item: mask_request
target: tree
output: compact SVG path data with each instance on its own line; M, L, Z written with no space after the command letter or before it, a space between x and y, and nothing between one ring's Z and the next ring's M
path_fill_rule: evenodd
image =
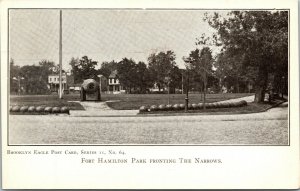
M72 58L70 62L70 64L72 68L72 73L74 76L74 83L82 83L83 80L88 79L97 79L97 71L95 68L96 64L97 66L97 61L93 61L93 60L88 58L87 56L84 56L80 59L76 59Z
M42 94L46 93L48 89L47 87L48 83L46 78L44 77L46 76L42 76L43 71L41 66L31 65L26 65L21 68L21 72L20 73L23 78L24 78L23 83L23 84L25 88L25 92L28 94Z
M212 75L212 69L213 59L211 50L209 47L205 47L200 50L198 49L193 50L189 55L189 57L184 59L184 60L188 65L189 69L195 78L196 76L202 84L203 84L203 98L204 110L205 108L206 97L207 87L207 80L209 75Z
M102 74L104 76L108 79L110 74L114 71L117 70L118 66L119 63L114 61L114 60L110 62L104 62L101 64L101 68L98 70L98 74Z
M10 93L18 93L19 89L19 84L18 80L20 80L20 67L16 65L15 64L13 59L11 59L10 62Z
M217 55L216 62L215 60L214 66L216 69L215 76L219 79L219 83L220 89L223 85L224 86L228 89L233 86L235 87L235 92L240 92L240 85L247 86L250 84L253 84L257 75L257 72L254 67L240 64L242 62L241 57L235 55L231 56L228 55L227 52L221 52L221 53Z
M152 77L152 81L156 83L159 89L159 91L166 85L167 85L166 81L166 77L170 77L172 70L176 65L175 58L176 58L174 52L169 50L170 51L164 52L160 52L156 54L154 53L149 56L148 59L149 68L150 74Z
M240 61L238 64L239 67L246 68L249 66L253 67L254 71L258 71L255 77L255 102L263 102L265 93L267 87L269 74L274 74L278 76L277 80L283 77L287 78L288 70L288 11L231 11L227 18L222 18L216 12L213 16L205 18L210 25L217 30L217 34L215 36L215 45L222 45L224 51L228 57L239 57Z
M135 84L139 89L140 93L146 93L147 88L152 87L153 85L152 81L151 83L151 78L149 70L144 62L138 62L138 64L134 67L136 67L135 72L136 72L135 77Z
M123 58L122 61L120 61L117 68L119 80L121 85L124 87L126 87L129 92L130 94L133 87L134 88L136 84L136 64L133 59Z

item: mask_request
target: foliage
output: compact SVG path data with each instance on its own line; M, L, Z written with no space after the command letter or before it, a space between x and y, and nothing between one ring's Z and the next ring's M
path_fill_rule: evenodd
M212 68L213 61L212 52L210 48L208 47L204 47L200 50L198 49L192 50L188 57L183 60L187 63L186 64L187 68L194 79L194 80L200 82L198 83L203 84L203 93L204 94L203 101L204 105L206 103L205 102L207 87L208 76L212 76L213 71Z
M11 59L10 62L10 92L13 93L18 93L19 89L18 83L18 79L20 76L20 67L16 65L15 64L13 59Z
M226 17L221 17L216 13L212 16L207 16L206 19L210 25L217 30L217 34L214 35L215 43L222 46L222 51L227 58L231 58L235 60L231 66L239 72L248 68L248 67L252 67L255 72L256 76L250 76L255 78L256 98L256 102L260 102L264 100L264 95L268 81L268 76L270 73L282 76L287 76L288 54L288 11L233 11ZM203 41L199 41L198 43L203 43Z
M118 66L118 62L115 62L114 60L110 62L104 62L101 64L101 68L98 70L98 74L102 74L104 76L108 79L110 74L114 71L117 70Z
M54 72L54 71L56 67L54 63L55 62L44 60L40 61L38 65L28 65L21 67L15 65L13 60L11 60L10 65L10 92L13 93L21 93L21 90L23 93L32 94L45 94L48 90L47 86L48 82L48 75Z
M97 71L95 68L96 64L97 66L97 61L93 61L93 60L88 58L88 56L84 56L80 59L76 59L72 58L70 62L70 64L72 68L72 73L74 76L74 83L81 83L86 79L97 79Z
M153 82L155 82L159 88L159 91L165 86L168 84L168 80L165 79L170 78L170 75L172 71L176 65L175 58L176 58L174 52L169 50L170 51L164 52L160 52L156 54L156 53L151 54L148 58L148 62L150 74L152 78Z
M118 65L117 69L118 73L118 77L121 85L127 88L131 94L131 88L135 86L136 78L136 63L131 59L123 58L121 62Z

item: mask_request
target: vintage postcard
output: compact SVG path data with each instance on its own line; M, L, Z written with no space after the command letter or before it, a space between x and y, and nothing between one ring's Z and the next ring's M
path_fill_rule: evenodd
M1 110L2 156L2 189L243 189L299 189L299 72L298 49L298 1L267 0L263 1L219 0L156 1L152 0L132 1L71 1L3 0L1 4Z

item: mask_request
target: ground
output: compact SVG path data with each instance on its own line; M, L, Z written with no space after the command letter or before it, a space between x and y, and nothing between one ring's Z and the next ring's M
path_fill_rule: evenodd
M8 139L8 143L12 145L39 145L41 144L60 145L79 144L77 145L92 144L113 145L120 144L124 145L139 144L152 144L167 145L171 144L182 145L190 144L197 145L289 145L288 109L287 104L281 104L279 107L270 109L263 112L243 114L240 111L236 113L225 111L221 111L217 108L218 116L212 109L209 116L205 113L180 113L168 115L137 115L138 110L114 110L108 107L105 102L80 102L86 110L72 110L69 115L65 114L53 115L9 115ZM145 102L156 100L160 97L165 99L167 95L154 95L150 96L142 95L106 95L104 99L115 100L124 98L118 102L110 102L113 103L123 103L128 104L129 99L139 98ZM238 97L241 95L229 94L222 95L216 94L210 94L209 102L227 100L229 96ZM264 108L268 104L258 105L250 102L247 107L243 107L245 111L250 108L251 112L257 107ZM15 104L18 100L32 103L35 103L33 98L24 99L16 97L10 97ZM237 98L230 101L246 100L249 102L253 101L254 96L246 96L248 97ZM57 103L43 100L48 97L37 96L38 100L37 103ZM174 96L174 100L180 101L182 98ZM70 98L65 98L61 103L66 102ZM79 104L79 101L73 103ZM141 103L140 100L135 103Z
M288 117L288 107L279 107L260 113L229 115L199 115L165 116L115 117L77 117L65 115L61 116L45 115L46 116L9 115L9 144L74 144L140 144L186 144L207 145L207 144L220 145L288 145L289 136Z
M143 105L151 105L168 104L168 100L169 96L166 94L120 94L116 95L112 94L101 94L102 101L106 101L108 106L114 109L120 110L124 110L139 109ZM10 96L10 105L18 105L37 106L41 105L46 106L69 106L73 110L81 110L84 108L78 103L69 101L80 101L80 94L70 94L68 95L64 95L62 100L58 99L58 95L36 95L14 96ZM207 102L215 102L229 99L242 97L252 95L254 94L240 93L242 94L207 94ZM180 104L185 102L185 94L170 94L170 104ZM200 94L190 94L189 99L190 103L198 103L202 102Z

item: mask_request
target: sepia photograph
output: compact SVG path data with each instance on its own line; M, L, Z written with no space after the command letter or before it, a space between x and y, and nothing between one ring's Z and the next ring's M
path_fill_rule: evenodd
M181 145L190 146L221 145L286 146L290 145L289 113L290 33L290 9L134 9L66 8L62 9L54 8L9 8L8 15L8 108L7 145L117 145L134 146L157 145Z
M184 0L108 0L42 0L2 0L0 4L1 24L1 95L2 189L295 189L299 188L299 71L298 0L251 0Z

